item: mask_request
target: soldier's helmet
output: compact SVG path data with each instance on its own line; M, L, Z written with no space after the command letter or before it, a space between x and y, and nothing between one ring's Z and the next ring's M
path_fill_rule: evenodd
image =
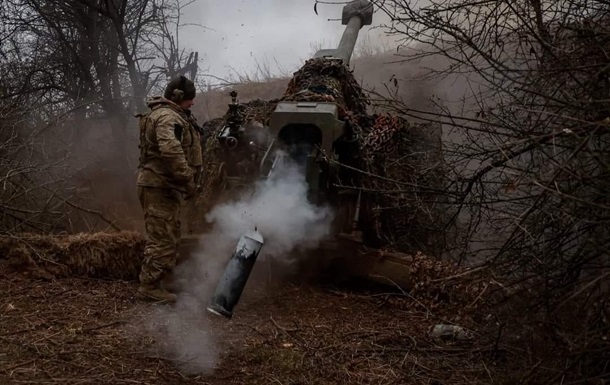
M164 93L164 97L176 103L186 100L191 100L195 99L196 93L196 88L194 82L190 80L183 76L179 76L171 80L168 84L166 88Z

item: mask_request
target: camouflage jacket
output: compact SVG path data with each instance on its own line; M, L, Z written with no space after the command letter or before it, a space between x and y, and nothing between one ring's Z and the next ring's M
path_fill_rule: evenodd
M199 132L196 129L196 121L190 113L183 110L176 104L162 97L154 97L147 102L150 112L140 118L140 163L138 169L137 185L151 187L170 188L185 192L188 183L197 182L202 164L202 152Z

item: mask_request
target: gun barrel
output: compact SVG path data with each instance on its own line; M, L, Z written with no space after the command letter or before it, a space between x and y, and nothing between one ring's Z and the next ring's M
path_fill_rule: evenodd
M345 64L348 66L352 55L358 38L359 32L362 26L362 19L357 16L350 18L350 19L343 34L340 42L336 50L336 56L342 59Z
M342 59L345 65L349 65L350 60L354 50L358 37L360 29L365 25L371 25L373 13L373 6L371 2L367 0L354 0L343 7L342 24L346 26L339 44L336 49L324 49L317 52L314 57L318 58L321 57Z

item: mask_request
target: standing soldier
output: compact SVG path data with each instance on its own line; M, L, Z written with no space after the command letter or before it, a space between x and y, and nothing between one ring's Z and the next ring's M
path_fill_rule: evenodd
M188 200L195 195L201 172L202 158L200 138L197 124L190 111L196 94L195 83L181 75L170 82L165 90L164 97L155 97L149 100L147 104L151 111L140 118L140 161L137 182L139 199L144 212L147 241L144 253L145 259L139 276L140 284L138 292L144 299L174 303L177 297L162 286L161 281L172 271L176 264L180 239L180 217L181 199Z

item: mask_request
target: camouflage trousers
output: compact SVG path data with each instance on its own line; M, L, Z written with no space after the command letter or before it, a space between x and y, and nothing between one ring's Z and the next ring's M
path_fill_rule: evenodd
M144 253L144 262L141 268L139 279L142 284L157 284L175 267L178 256L178 249L180 241L180 222L181 194L177 190L160 188L138 186L138 195L145 217L145 225L147 241Z

